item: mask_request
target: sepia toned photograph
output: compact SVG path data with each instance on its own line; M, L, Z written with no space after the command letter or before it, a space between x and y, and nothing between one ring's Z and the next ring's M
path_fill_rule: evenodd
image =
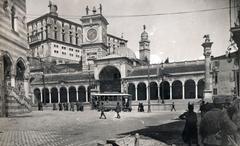
M0 146L240 146L240 17L240 0L0 0Z

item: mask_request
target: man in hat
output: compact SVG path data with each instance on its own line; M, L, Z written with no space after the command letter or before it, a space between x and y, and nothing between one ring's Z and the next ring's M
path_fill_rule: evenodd
M237 131L237 127L231 120L228 115L226 111L223 107L225 103L225 99L223 98L214 98L213 100L214 108L210 109L207 113L205 113L201 121L200 126L200 134L202 138L202 143L203 141L204 146L227 146L227 138L226 140L227 135L234 135Z

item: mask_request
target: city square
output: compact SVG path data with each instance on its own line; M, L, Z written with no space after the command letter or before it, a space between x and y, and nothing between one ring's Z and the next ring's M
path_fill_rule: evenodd
M165 146L169 145L174 146L194 145L201 146L240 146L240 140L240 32L240 0L221 1L217 0L200 0L196 2L191 0L169 1L140 0L136 1L120 0L113 1L95 0L70 1L64 0L0 0L0 145L5 146L55 146L82 146Z

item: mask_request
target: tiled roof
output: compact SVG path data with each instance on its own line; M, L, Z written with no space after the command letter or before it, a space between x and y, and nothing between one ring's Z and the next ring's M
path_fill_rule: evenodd
M175 66L167 66L163 68L163 70L159 67L156 66L152 67L149 68L149 74L151 75L155 75L160 74L158 75L167 74L181 73L194 72L205 71L205 65L203 64L192 64L190 65L183 65L179 66L181 65ZM136 68L127 76L131 77L138 76L144 76L148 74L148 68L145 66L140 68ZM156 70L159 69L159 72Z
M56 74L46 74L45 77L45 82L69 82L79 80L79 81L82 80L88 80L90 77L91 81L94 77L93 73L90 73L90 74L86 72L81 72L77 73L68 73L60 74L62 73ZM34 79L33 83L37 84L38 83L42 83L42 76L40 75L38 76Z

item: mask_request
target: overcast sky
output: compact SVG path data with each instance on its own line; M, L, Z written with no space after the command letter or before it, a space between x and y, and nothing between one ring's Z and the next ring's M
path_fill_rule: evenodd
M108 29L108 33L115 35L120 37L122 32L124 34L124 38L128 40L128 47L132 49L134 52L138 53L140 36L143 30L143 25L146 24L146 30L149 34L151 53L151 62L153 63L160 62L168 57L170 58L170 61L174 61L193 60L203 58L203 49L201 46L204 34L210 34L210 38L214 43L212 47L212 55L216 56L224 54L229 43L230 29L229 22L229 9L224 9L212 11L171 15L163 15L143 17L127 17L123 18L117 17L114 18L110 16L129 15L152 14L200 10L205 9L219 8L228 7L228 0L51 0L58 5L58 11L59 15L68 18L70 20L80 23L79 18L85 14L85 7L88 5L90 9L94 6L99 7L100 2L103 7L103 14L109 22ZM48 7L49 0L27 0L27 12L28 20L41 16L49 11Z

